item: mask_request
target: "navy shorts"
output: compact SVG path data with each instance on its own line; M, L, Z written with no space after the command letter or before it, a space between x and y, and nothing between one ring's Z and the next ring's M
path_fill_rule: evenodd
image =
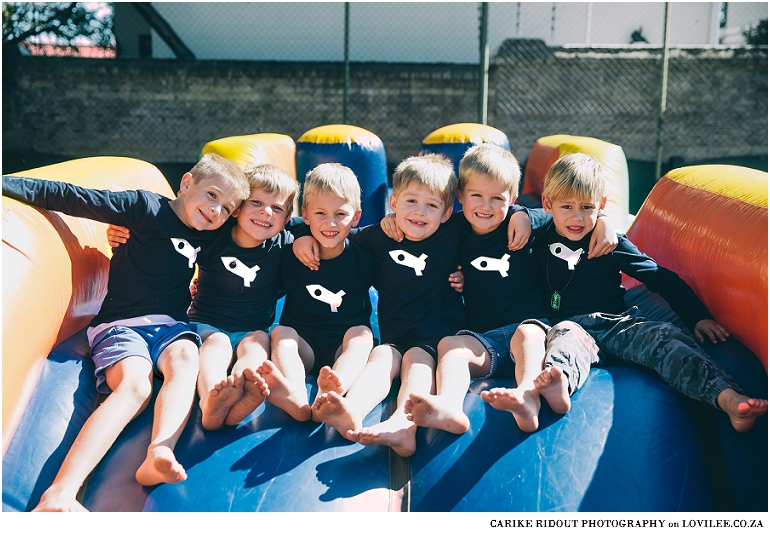
M513 377L515 370L515 361L510 349L510 342L519 324L517 323L488 331L484 334L480 334L469 330L461 330L455 336L471 336L477 339L484 347L490 357L490 369L488 375L473 379L486 379L494 377Z
M190 322L191 329L194 329L201 338L208 337L210 334L219 333L225 334L228 338L234 351L236 349L241 340L250 334L255 331L242 331L232 332L217 328L209 324L197 322Z
M414 348L422 349L426 352L436 361L438 360L438 354L437 350L433 345L427 344L413 344L403 343L399 344L391 343L387 343L382 345L387 345L392 347L398 351L401 355L402 358L408 350Z
M307 332L297 333L310 347L313 352L314 360L312 369L308 371L308 375L317 375L322 367L327 366L332 367L336 361L337 357L337 353L341 350L344 335L332 338L333 341L329 341L329 333ZM374 337L373 342L373 347L378 344L378 340Z
M106 382L105 370L123 359L130 357L142 357L149 361L154 369L159 356L168 345L181 338L187 338L194 341L199 348L201 344L200 337L187 323L178 323L173 325L155 325L130 327L117 325L107 328L96 336L91 351L91 357L95 364L96 386L98 392L108 394L112 392Z

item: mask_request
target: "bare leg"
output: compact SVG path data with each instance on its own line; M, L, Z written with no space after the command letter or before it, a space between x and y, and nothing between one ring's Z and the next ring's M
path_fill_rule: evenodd
M439 358L436 373L436 395L411 394L405 405L407 417L420 426L440 429L457 434L465 433L470 428L470 422L463 410L463 403L472 377L482 377L488 374L491 363L490 356L481 342L473 336L454 336L442 339L438 347Z
M512 413L520 429L526 432L533 432L538 428L539 424L538 416L541 405L539 393L535 385L535 380L542 371L543 360L545 355L545 340L546 336L542 329L534 325L526 324L518 327L511 341L511 349L516 361L515 374L517 382L517 388L513 389L495 388L481 393L482 400L489 403L498 410L506 410Z
M228 337L222 333L212 333L205 338L200 349L200 369L197 384L197 389L200 399L199 403L202 414L202 426L208 430L215 430L221 428L229 411L243 396L243 380L240 375L228 377L228 370L232 357L232 347Z
M86 478L106 454L126 425L148 406L152 392L152 367L149 361L141 357L129 357L118 362L105 371L107 383L113 391L86 421L66 457L53 483L44 493L34 511L83 511L87 510L76 500L77 492Z
M721 391L717 398L717 403L729 416L734 429L739 432L746 432L752 428L757 417L767 412L768 404L767 400L762 399L750 398L739 393L731 388Z
M262 331L255 331L241 340L236 349L237 359L232 371L234 377L243 376L242 396L230 409L224 421L228 425L237 425L263 403L269 392L266 381L256 370L268 359L270 340L268 334Z
M312 367L313 356L312 351L305 341L300 338L294 329L282 326L276 326L271 333L271 360L265 361L257 371L265 380L269 391L268 401L287 412L298 421L307 421L312 416L305 385L306 370Z
M435 363L432 356L420 348L410 348L403 357L401 371L401 387L398 394L396 410L389 419L369 428L363 428L359 434L358 442L364 445L373 445L380 444L389 446L399 455L403 457L411 456L416 448L416 425L408 419L405 410L405 405L411 394L426 395L435 393L434 376Z
M363 420L389 393L393 379L398 375L400 368L401 355L391 346L378 346L373 349L364 368L352 383L344 398L335 392L329 392L316 398L313 407L319 420L334 428L344 437L352 441L359 441Z
M165 378L155 403L152 434L147 457L136 473L136 479L141 485L149 486L161 483L176 483L187 478L184 468L176 460L173 451L187 421L193 403L199 367L198 348L194 342L188 339L178 339L170 344L161 354L156 364Z
M361 372L366 364L373 347L373 336L370 329L364 326L357 326L349 328L345 334L337 357L332 368L325 366L320 370L317 381L318 385L318 392L316 398L326 393L333 391L341 395L345 394L351 385Z

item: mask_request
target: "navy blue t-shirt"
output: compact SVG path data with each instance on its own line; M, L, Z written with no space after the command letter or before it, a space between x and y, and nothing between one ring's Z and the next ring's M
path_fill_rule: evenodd
M455 225L448 222L440 225L434 234L422 241L415 242L405 239L400 243L386 236L379 225L372 225L350 235L350 239L372 253L375 264L375 287L378 292L378 317L382 342L403 346L415 347L425 344L436 347L441 338L452 335L466 327L466 317L461 295L450 286L449 277L459 266L459 235Z
M310 270L297 259L290 247L286 248L281 259L281 279L286 292L286 298L279 324L292 327L305 339L324 339L332 343L341 343L345 333L349 328L360 325L369 326L372 309L369 290L373 283L373 263L371 255L360 247L346 240L345 248L339 256L329 259L322 259L318 270Z
M508 224L513 213L520 211L520 207L512 206L503 222L495 230L483 235L475 234L470 224L461 212L452 215L450 221L456 219L460 234L460 261L464 278L464 289L463 293L469 329L481 333L530 318L541 318L546 316L540 285L537 277L533 253L534 236L522 249L515 251L508 250ZM533 233L538 229L533 227Z
M542 239L537 242L535 248L536 259L541 275L542 288L552 321L560 321L573 316L598 312L617 314L629 309L624 300L625 290L621 285L622 272L645 284L649 290L659 293L671 306L691 331L699 320L713 318L705 306L689 286L674 272L658 265L653 259L643 253L624 235L620 235L617 248L610 254L592 259L586 258L592 232L576 243L560 236L552 223L546 229ZM559 309L550 306L554 293L558 293Z
M266 240L258 247L244 248L237 245L233 240L230 233L222 233L209 249L207 254L199 254L197 259L199 270L196 295L193 299L189 314L191 320L212 325L220 329L232 332L266 330L274 323L277 299L281 296L280 281L280 268L282 252L290 248L294 238L289 231L284 230L272 238Z
M58 211L70 215L126 227L130 229L131 239L124 245L115 249L110 262L107 294L98 313L91 322L92 326L124 319L149 315L166 315L178 321L188 321L187 312L190 302L189 285L198 255L208 250L220 231L198 231L183 224L169 204L171 200L155 193L142 190L117 192L84 188L65 183L3 176L3 194L41 208Z

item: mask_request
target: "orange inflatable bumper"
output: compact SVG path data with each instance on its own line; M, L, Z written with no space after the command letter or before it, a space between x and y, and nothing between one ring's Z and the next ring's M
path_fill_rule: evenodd
M717 320L760 359L767 371L768 331L768 217L768 173L735 166L719 165L703 165L675 169L666 174L655 186L641 208L628 232L630 240L660 264L678 273L694 290ZM628 278L623 284L627 288L639 283Z
M38 377L41 366L53 347L86 326L98 310L106 293L108 265L111 252L107 242L105 224L38 209L3 197L3 379L3 446L7 446ZM67 182L90 188L115 190L146 189L172 197L173 193L164 176L152 165L138 160L115 157L96 157L70 161L19 173L15 175Z

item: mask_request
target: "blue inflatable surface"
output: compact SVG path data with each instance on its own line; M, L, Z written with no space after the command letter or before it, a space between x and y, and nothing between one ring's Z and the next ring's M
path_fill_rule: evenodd
M320 143L298 141L296 147L296 164L298 181L303 185L306 173L323 163L339 163L350 168L358 178L362 193L361 203L362 215L359 225L364 226L377 223L385 216L388 191L387 163L385 149L381 144L374 146L355 143Z
M479 391L494 386L509 386L510 380L474 381L464 406L471 421L471 431L459 436L435 430L419 429L417 453L409 459L400 459L383 446L365 447L341 438L334 430L312 422L299 423L266 402L241 425L215 432L203 431L196 406L175 451L190 476L184 483L146 488L133 479L150 439L151 408L131 423L82 488L80 499L92 511L584 511L767 511L767 417L761 417L749 433L735 433L726 415L702 404L688 402L647 370L629 366L593 369L585 386L573 397L572 411L561 417L543 407L540 430L530 434L521 432L508 412L497 411L480 400ZM98 401L83 331L57 347L49 356L26 412L3 459L3 511L30 511L52 480L83 423ZM737 341L706 348L752 396L767 397L767 376L758 360ZM640 286L628 292L628 300L652 318L677 319L659 297ZM386 418L394 404L395 385L390 397L367 417L366 426ZM308 388L313 395L314 378L308 378Z

